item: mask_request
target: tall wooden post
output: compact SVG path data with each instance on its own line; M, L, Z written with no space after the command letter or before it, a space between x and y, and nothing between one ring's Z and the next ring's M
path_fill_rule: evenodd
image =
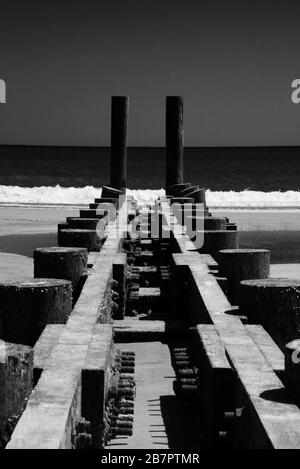
M129 98L126 96L112 96L111 103L111 186L114 188L119 189L125 192L127 184L127 131L129 107Z
M166 189L167 193L170 185L183 183L183 144L184 140L183 117L183 98L178 96L168 96L166 99Z

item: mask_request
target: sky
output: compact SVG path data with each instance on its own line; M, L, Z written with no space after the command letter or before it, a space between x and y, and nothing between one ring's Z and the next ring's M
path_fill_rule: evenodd
M132 146L163 146L165 142L165 95L180 95L184 97L185 146L300 145L300 106L291 102L291 82L300 76L300 8L297 1L241 0L147 0L84 0L0 0L0 79L5 79L7 90L7 103L0 105L0 144L105 146L110 144L110 95L128 95L130 99L130 110L128 144Z

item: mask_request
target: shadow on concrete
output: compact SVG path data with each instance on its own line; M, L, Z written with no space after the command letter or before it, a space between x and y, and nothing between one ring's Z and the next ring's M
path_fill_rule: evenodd
M178 450L189 449L204 449L208 447L208 443L203 426L203 422L201 422L201 415L198 419L199 406L191 398L185 399L181 397L173 396L167 395L169 396L161 396L160 400L161 412L165 428L165 432L167 436L169 448Z
M266 400L274 402L288 404L292 404L296 402L291 398L291 397L286 390L287 389L279 388L275 388L277 389L273 389L265 391L260 394L260 397Z

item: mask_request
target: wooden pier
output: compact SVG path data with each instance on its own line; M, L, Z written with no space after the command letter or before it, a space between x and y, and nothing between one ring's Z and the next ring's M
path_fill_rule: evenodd
M167 100L167 194L150 204L143 204L123 194L126 183L126 140L128 109L128 99L113 99L113 160L112 169L123 174L112 175L111 181L116 187L105 186L101 194L90 206L58 227L58 247L36 249L34 256L35 278L22 283L11 282L0 285L1 350L0 417L1 444L8 449L141 449L300 449L300 416L299 399L300 371L300 299L298 283L287 279L270 279L270 251L254 249L239 249L238 229L229 219L213 217L205 203L205 190L184 182L182 162L182 99L172 97ZM176 156L174 166L170 156L173 151Z

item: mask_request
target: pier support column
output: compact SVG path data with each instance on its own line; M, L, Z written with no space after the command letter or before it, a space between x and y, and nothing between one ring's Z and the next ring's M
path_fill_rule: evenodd
M289 342L300 337L300 280L296 280L285 278L268 278L270 279L245 280L240 283L239 299L241 313L248 317L249 323L262 325L281 349Z
M254 279L264 279L269 277L270 273L270 251L261 249L229 249L220 251L219 256L219 272L221 276L228 278L229 296L230 301L234 304L238 304L238 298L240 285L240 281ZM228 232L234 233L235 231L229 230Z
M111 103L111 186L124 192L127 185L127 131L129 107L129 98L126 96L112 96Z
M0 283L0 324L1 338L7 341L15 343L33 346L48 323L55 324L62 324L66 323L72 310L72 286L71 282L67 280L34 278L26 281L6 282Z
M178 96L168 96L166 99L166 189L167 193L170 186L176 184L183 184L183 143L184 139L183 120L183 98Z

